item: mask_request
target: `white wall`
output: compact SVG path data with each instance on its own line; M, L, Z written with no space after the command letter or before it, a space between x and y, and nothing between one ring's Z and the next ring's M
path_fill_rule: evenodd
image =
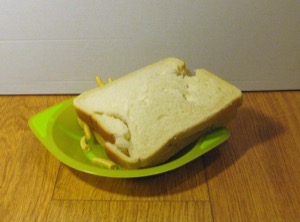
M71 93L77 93L96 86L94 79L97 74L104 79L111 77L116 78L170 55L186 60L188 66L192 68L205 68L221 76L245 90L300 89L300 3L296 0L254 0L250 1L230 0L166 1L128 0L117 1L109 0L53 0L49 1L33 0L0 0L0 94Z

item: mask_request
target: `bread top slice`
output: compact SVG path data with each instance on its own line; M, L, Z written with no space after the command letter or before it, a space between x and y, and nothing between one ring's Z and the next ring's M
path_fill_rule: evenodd
M206 130L223 125L234 116L238 106L242 103L242 93L238 88L205 70L201 69L195 71L195 75L191 75L184 62L175 58L167 58L123 77L100 88L96 88L83 93L74 99L74 106L79 118L91 127L99 141L105 141L103 145L109 157L117 163L126 168L138 168L152 166L164 162L202 134Z

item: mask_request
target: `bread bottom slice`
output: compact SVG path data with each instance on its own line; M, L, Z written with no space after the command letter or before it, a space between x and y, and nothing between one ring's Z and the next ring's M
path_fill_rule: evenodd
M154 153L146 158L132 158L124 154L117 146L110 142L106 141L100 133L94 132L96 140L100 143L111 160L117 163L121 166L128 169L133 169L150 167L165 163L173 156L178 153L189 145L198 140L206 133L209 131L219 127L225 127L227 123L235 117L237 113L237 107L240 106L241 100L237 100L228 107L222 110L215 115L203 122L201 128L196 132L178 137L175 137L162 147L159 151Z

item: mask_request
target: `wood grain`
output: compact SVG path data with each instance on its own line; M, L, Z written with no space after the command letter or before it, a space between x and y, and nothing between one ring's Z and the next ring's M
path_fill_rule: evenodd
M173 171L163 174L155 176L135 179L121 179L98 177L79 172L74 171L67 167L62 167L58 176L56 184L56 188L53 197L55 199L89 200L139 200L143 201L147 200L156 201L162 201L166 200L171 201L187 201L208 200L208 190L202 161L201 157L190 164ZM76 192L76 189L83 190L85 192Z
M232 133L232 137L227 143L204 156L205 166L210 194L214 218L215 221L229 221L234 218L234 221L253 221L298 221L300 217L300 142L298 134L300 130L299 112L300 110L300 94L291 92L279 93L271 92L273 93L249 93L244 96L244 105L240 111L237 119L230 124L229 128Z
M47 221L73 221L77 219L76 221L103 221L107 222L124 221L167 222L172 221L176 222L183 221L202 221L211 222L212 218L209 201L177 201L173 202L169 201L98 201L52 201Z
M299 136L300 128L300 91L286 91L284 92L252 92L244 93L244 103L235 120L230 123L231 138L225 143L189 164L170 172L157 176L135 179L116 179L99 177L76 171L62 164L53 157L34 136L30 130L27 123L29 117L53 105L70 98L70 96L0 96L0 109L1 113L0 124L0 221L155 221L213 221L299 221L300 215L300 142Z
M1 143L0 156L0 194L1 198L0 205L0 221L42 221L47 214L52 195L55 185L56 178L59 168L59 162L47 152L41 144L32 134L28 127L27 120L36 112L41 110L58 102L64 98L58 97L33 97L12 96L0 97L0 107L2 116L0 120L0 139Z

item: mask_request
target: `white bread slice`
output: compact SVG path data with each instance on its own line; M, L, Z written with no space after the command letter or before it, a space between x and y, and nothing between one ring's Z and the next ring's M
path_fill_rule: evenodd
M106 85L102 88L96 88L83 93L74 99L74 106L79 118L87 124L95 132L97 140L102 143L108 156L118 164L126 168L140 168L152 166L162 163L194 141L209 129L225 125L236 114L237 108L242 104L242 94L240 90L226 81L207 71L202 69L195 71L195 75L191 75L184 62L175 58L167 58L123 77Z

